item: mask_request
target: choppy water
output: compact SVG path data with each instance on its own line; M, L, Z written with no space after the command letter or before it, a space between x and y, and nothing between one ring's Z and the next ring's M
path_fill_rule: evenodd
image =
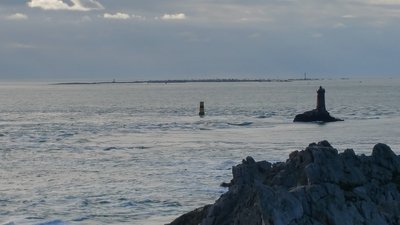
M286 83L232 83L156 84L55 85L28 83L1 83L0 89L0 225L129 224L165 224L180 214L205 204L213 203L225 190L218 185L231 179L231 168L247 156L252 155L256 160L283 161L291 151L304 149L309 143L326 139L340 151L351 147L358 153L370 154L373 145L379 142L388 143L395 152L400 153L400 79L387 79L382 80L342 80L302 81ZM295 114L314 108L316 91L320 84L325 87L327 107L333 116L346 119L342 122L321 125L317 124L292 123ZM205 101L207 116L202 118L197 117L199 101Z

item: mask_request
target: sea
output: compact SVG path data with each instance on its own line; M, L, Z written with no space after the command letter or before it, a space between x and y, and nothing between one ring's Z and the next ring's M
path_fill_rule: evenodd
M231 169L249 155L257 161L266 160L270 162L285 161L291 151L305 149L310 143L327 140L340 152L351 147L358 154L370 155L375 144L386 143L395 153L400 153L400 78L372 79L368 77L347 79L301 80L289 82L256 82L129 84L116 83L85 85L54 85L50 83L20 82L0 82L0 225L146 225L167 224L180 215L206 204L214 203L227 189L220 186L221 182L229 182L232 177ZM327 123L292 123L296 114L315 108L317 89L322 85L326 90L326 106L331 115L344 120L343 122ZM205 104L206 117L198 117L199 105L202 100Z

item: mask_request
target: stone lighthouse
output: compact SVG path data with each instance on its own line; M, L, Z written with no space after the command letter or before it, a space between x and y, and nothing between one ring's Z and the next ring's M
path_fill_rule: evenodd
M317 91L317 101L316 108L312 110L304 112L304 113L296 115L294 119L294 122L330 122L341 121L343 120L330 116L329 112L326 110L325 101L325 90L321 85Z
M317 101L316 110L320 113L327 113L327 111L325 105L325 90L321 85L317 91Z

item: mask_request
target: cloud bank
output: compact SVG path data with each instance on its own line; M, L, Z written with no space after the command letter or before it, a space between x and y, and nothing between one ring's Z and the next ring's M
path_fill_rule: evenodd
M257 76L273 76L309 73L324 76L335 74L373 75L378 74L398 74L400 70L397 60L400 56L400 31L398 24L400 17L400 0L341 0L325 1L311 0L303 1L295 0L203 1L160 0L14 0L0 0L0 78L18 76L34 77L36 73L51 78L66 78L74 75L77 78L109 78L110 74L117 74L116 79L141 79L182 77L246 75Z
M132 17L128 14L119 12L114 14L105 13L103 16L105 19L109 19L124 20L130 19Z
M100 10L105 8L98 1L94 0L70 0L71 4L70 5L64 2L64 0L32 0L27 3L29 7L34 8L40 8L44 10L64 10L79 11L83 11Z
M16 20L14 21L24 20L28 19L28 16L25 14L20 13L16 13L11 15L10 15L5 18L8 20Z
M183 20L187 18L185 14L183 13L177 13L175 14L164 14L161 18L161 19L166 20Z

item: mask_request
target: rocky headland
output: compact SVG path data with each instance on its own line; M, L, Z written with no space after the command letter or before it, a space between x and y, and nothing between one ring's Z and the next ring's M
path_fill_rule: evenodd
M377 144L373 147L372 156L356 155L352 149L348 149L340 153L325 140L317 144L312 143L305 150L292 152L286 162L270 163L266 161L256 162L252 157L247 157L243 162L232 169L233 178L227 185L230 189L218 199L214 204L205 206L188 213L176 219L169 225L329 225L400 225L400 158L386 144Z

